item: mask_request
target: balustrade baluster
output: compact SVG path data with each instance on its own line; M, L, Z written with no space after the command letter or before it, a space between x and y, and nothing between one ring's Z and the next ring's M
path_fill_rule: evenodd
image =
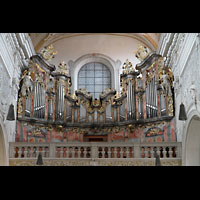
M126 151L125 152L126 158L129 158L130 156L129 151L129 147L126 147Z
M22 158L21 157L22 150L20 149L23 147L19 147L18 154L19 155L18 158Z
M39 153L40 151L43 158L44 156L44 154L43 147L39 147Z
M102 158L106 157L105 156L105 152L104 148L106 147L102 147Z
M87 147L83 147L84 151L83 150L84 158L86 158L87 154Z
M77 153L79 159L81 156L81 152L80 147L76 147L78 148Z
M172 148L174 147L169 147L169 158L172 158L173 151Z
M63 147L60 147L60 157L63 158L63 154L64 150L63 152Z
M24 158L27 158L28 150L27 148L29 147L24 147Z
M108 147L108 158L111 158L111 147Z
M30 146L30 150L29 148L30 152L30 157L33 158L34 156L34 151L33 147Z
M160 158L163 158L163 147L160 147Z
M154 158L154 147L151 147L150 154L151 152L151 158Z
M36 158L38 158L39 152L39 147L36 147Z
M123 158L123 147L119 147L119 151L121 152L119 152L120 158Z
M69 147L66 147L66 158L69 158Z
M147 147L147 158L151 158L151 147Z
M117 147L116 148L117 153L116 158L120 158L120 149L121 148Z
M58 147L56 147L56 158L59 158L60 157Z
M75 158L75 147L72 147L72 158Z
M148 147L144 147L144 158L148 158Z
M18 153L19 149L20 148L17 147L13 148L13 158L17 158L18 157Z
M26 152L26 158L30 158L30 147L28 146L25 148L27 149Z
M163 147L163 158L166 158L167 150L166 152L166 147Z
M156 152L159 157L160 157L160 147L157 147L157 148Z

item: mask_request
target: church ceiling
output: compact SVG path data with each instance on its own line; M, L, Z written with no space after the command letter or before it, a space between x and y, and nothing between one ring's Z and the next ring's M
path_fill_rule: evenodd
M29 34L31 38L36 52L40 50L41 48L50 44L52 44L59 40L66 38L79 36L82 35L100 34L118 36L122 36L132 38L137 40L140 42L141 42L151 49L155 51L157 48L159 41L160 37L160 33L29 33Z

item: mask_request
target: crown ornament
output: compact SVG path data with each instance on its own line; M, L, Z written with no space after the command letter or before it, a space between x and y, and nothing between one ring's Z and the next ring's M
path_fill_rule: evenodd
M138 49L135 53L134 51L135 55L135 57L139 59L141 61L143 61L149 54L150 53L148 48L147 47L140 44L138 45Z

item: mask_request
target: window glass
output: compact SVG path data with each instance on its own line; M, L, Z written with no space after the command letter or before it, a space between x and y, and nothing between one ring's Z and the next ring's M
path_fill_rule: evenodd
M108 68L108 67L101 63L96 63L92 62L94 63L89 63L83 66L80 70L78 74L78 88L84 88L89 92L92 94L93 98L99 98L99 95L107 88L111 88L111 74L109 69Z

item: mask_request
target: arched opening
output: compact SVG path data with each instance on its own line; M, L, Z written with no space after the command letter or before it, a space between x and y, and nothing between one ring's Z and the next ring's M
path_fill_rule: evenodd
M106 89L109 88L111 88L111 73L107 66L101 63L93 62L91 63L85 64L80 70L78 74L78 88L85 88L87 92L90 92L93 97L94 98L98 99L100 94Z
M83 66L89 63L100 63L106 66L110 72L111 74L111 88L113 88L117 90L118 92L120 89L120 81L119 70L121 65L121 61L117 60L117 61L112 60L111 58L105 55L97 53L93 54L88 54L83 56L79 58L74 62L73 61L69 61L68 66L69 64L72 84L71 90L72 88L72 93L74 93L78 88L78 76L79 72Z
M4 166L7 165L6 154L5 143L4 139L3 130L1 126L1 123L0 125L0 166Z
M196 115L194 115L190 121L188 126L186 138L185 149L185 165L188 166L200 166L200 118Z

